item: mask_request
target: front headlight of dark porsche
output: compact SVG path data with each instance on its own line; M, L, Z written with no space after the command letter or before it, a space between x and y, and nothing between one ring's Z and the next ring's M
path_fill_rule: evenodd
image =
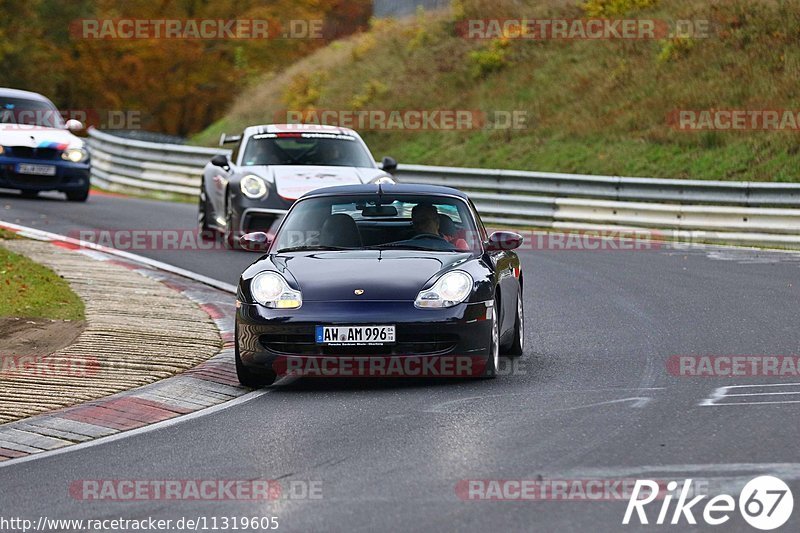
M254 300L258 303L269 308L284 309L292 309L299 308L302 304L302 296L300 291L295 290L290 287L284 277L274 272L263 272L256 275L252 280L250 286L250 291Z
M467 299L473 290L474 284L474 280L467 272L456 270L447 273L440 277L432 287L424 290L419 293L415 301L416 308L445 308L452 307L461 303Z
M249 198L254 199L265 197L268 193L268 188L266 182L258 176L250 174L243 177L240 183L240 187L243 194Z

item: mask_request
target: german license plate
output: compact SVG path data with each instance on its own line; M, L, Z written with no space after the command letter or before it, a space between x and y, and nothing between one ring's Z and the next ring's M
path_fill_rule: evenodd
M45 176L54 176L56 173L56 167L52 165L48 165L28 164L21 163L17 165L16 169L16 173L23 174Z
M376 345L393 344L395 341L395 325L357 326L326 326L318 325L316 328L316 343L327 345Z

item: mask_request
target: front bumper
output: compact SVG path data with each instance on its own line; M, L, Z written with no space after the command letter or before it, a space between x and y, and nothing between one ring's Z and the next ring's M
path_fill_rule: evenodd
M412 302L374 302L304 302L301 308L294 310L277 310L251 304L240 304L236 316L237 348L242 364L254 370L274 370L280 375L285 368L299 367L314 360L389 358L463 358L472 363L479 360L481 369L490 354L491 320L487 320L487 307L485 302L459 305L449 309L417 309ZM328 346L317 344L315 340L316 325L395 325L396 343L379 346Z
M240 193L234 195L231 206L232 210L233 227L242 234L257 231L269 232L275 222L285 215L294 202L278 195L273 185L268 183L269 193L265 199L251 199Z
M48 160L8 157L0 157L0 188L5 188L29 191L47 191L54 190L62 192L84 190L90 188L90 163L76 163L60 160ZM52 176L31 175L18 173L16 169L19 164L47 165L56 167L56 173Z

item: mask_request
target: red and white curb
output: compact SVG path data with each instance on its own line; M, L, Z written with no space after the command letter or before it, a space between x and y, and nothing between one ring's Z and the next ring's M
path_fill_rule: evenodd
M180 374L145 386L74 406L0 425L0 467L44 454L49 455L69 447L84 447L97 439L108 440L128 432L134 433L181 418L216 410L222 405L249 394L254 397L267 391L254 392L239 385L236 375L233 352L235 303L231 293L235 293L234 287L163 263L47 232L0 221L0 227L28 238L50 242L54 245L99 261L109 261L160 282L198 304L214 321L223 340L222 350L217 355L195 367Z

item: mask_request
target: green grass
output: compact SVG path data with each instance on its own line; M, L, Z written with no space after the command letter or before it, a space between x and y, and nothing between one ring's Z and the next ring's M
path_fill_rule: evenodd
M19 239L20 237L15 233L5 229L1 228L0 229L0 239L10 240Z
M0 317L17 317L80 320L84 318L84 304L64 280L51 270L34 262L27 258L0 247Z
M482 130L465 131L391 132L361 131L377 159L392 154L402 163L501 168L671 178L800 182L800 134L788 131L684 132L673 129L666 116L675 109L799 109L797 94L800 64L800 3L768 0L709 2L705 0L662 0L651 7L631 11L623 17L711 21L712 31L708 38L660 40L510 41L506 43L468 40L458 37L454 23L468 18L584 18L581 2L564 0L459 0L455 13L428 14L405 21L376 21L368 32L331 44L280 73L272 73L243 91L225 117L192 139L198 144L215 145L221 131L237 132L247 125L272 122L276 114L289 109L424 109L517 110L527 113L527 128L514 131Z

